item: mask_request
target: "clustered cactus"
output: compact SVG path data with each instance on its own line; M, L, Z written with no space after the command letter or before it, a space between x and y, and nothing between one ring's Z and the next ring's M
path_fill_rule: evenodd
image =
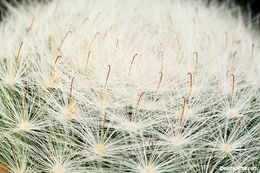
M244 21L238 11L213 4L206 6L203 1L158 0L111 0L107 1L77 0L61 0L44 4L31 2L30 6L10 7L10 12L0 24L0 142L0 172L25 173L45 172L50 173L116 172L151 173L177 173L182 172L205 173L222 172L221 167L242 168L223 172L243 172L243 168L253 168L251 172L258 171L260 159L259 155L260 139L259 131L260 99L260 67L259 34L251 30L250 25L245 28Z

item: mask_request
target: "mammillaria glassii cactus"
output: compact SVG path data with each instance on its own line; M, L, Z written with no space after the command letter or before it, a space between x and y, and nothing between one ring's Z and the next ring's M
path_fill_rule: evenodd
M181 172L204 173L223 172L224 168L235 168L224 171L229 172L257 171L259 167L259 145L260 83L259 34L245 26L239 11L212 4L207 7L204 1L158 0L118 0L98 1L86 0L63 0L46 3L34 3L16 8L10 8L10 12L0 24L0 63L0 172L25 173L43 172L50 173L116 172L147 173L177 173Z

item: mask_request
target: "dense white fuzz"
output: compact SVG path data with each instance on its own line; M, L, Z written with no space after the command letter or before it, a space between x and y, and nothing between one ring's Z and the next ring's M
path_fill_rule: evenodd
M233 145L229 143L223 143L225 144L220 144L220 147L221 151L226 152L224 153L229 154L235 149Z
M208 5L202 0L160 0L106 0L54 0L45 4L33 3L15 8L9 7L10 11L0 24L0 168L15 173L35 173L39 172L62 173L106 172L151 173L200 172L221 173L220 167L259 167L260 137L259 133L260 97L260 69L258 64L260 60L260 38L258 33L245 25L238 9L228 9L213 3Z

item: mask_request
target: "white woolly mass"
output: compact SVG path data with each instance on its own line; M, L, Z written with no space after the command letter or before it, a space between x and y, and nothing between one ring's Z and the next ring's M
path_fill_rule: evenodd
M110 0L106 1L96 0L59 0L46 3L34 3L16 8L10 7L10 12L0 24L0 171L19 173L50 172L59 173L108 172L155 173L202 172L222 172L221 167L244 167L259 168L260 137L259 132L260 96L260 67L259 34L249 26L245 27L243 18L238 10L212 4L207 6L204 1L161 0Z

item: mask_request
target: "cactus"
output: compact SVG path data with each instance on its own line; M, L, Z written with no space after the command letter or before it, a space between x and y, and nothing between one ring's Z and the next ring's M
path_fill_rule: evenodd
M10 12L0 24L0 67L0 172L23 173L45 172L50 173L116 172L139 173L177 173L181 172L206 173L229 171L229 172L256 171L259 167L260 138L259 131L260 100L259 33L245 24L243 19L237 9L230 9L214 4L206 5L204 1L157 0L122 0L96 1L86 0L51 1L45 4L41 2L15 8L10 7Z

